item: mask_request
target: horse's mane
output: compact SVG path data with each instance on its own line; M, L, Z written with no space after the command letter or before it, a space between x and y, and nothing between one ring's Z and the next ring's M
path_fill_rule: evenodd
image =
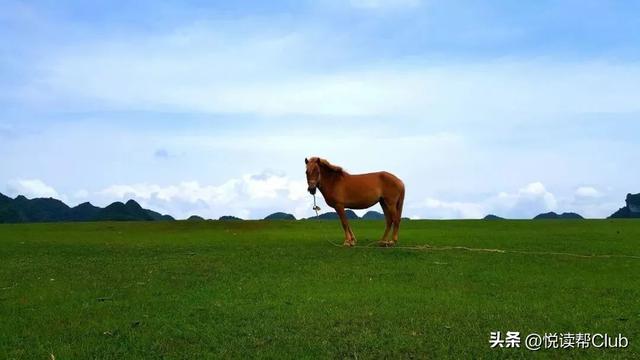
M319 164L325 168L333 172L340 174L345 174L346 172L342 167L335 165L331 164L328 160L320 158L316 158Z

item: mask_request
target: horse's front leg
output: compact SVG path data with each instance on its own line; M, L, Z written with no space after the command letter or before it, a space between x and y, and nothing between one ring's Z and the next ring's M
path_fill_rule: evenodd
M335 207L335 208L338 215L340 219L345 235L345 240L343 245L346 246L354 246L355 244L355 237L353 237L353 235L349 226L344 207L338 206Z

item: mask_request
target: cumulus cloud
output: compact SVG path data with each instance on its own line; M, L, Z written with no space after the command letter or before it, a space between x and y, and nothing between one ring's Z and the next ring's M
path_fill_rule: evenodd
M558 196L547 189L542 182L532 182L514 191L508 192L500 192L495 195L482 198L477 201L451 201L439 199L429 198L422 202L409 206L413 217L448 219L467 218L471 219L483 217L489 213L508 218L531 218L540 213L552 211L559 212L576 212L588 218L603 218L608 216L623 204L624 195L608 194L590 186L582 186L575 189L574 193L567 196Z
M575 191L575 196L583 198L596 198L602 196L602 194L596 188L588 186L580 186L582 187L578 187Z
M217 185L203 184L197 181L187 181L166 185L146 183L112 185L94 193L83 189L71 192L69 197L38 179L20 179L8 182L8 194L15 196L21 194L30 198L41 197L52 197L71 201L70 205L88 200L104 206L114 201L123 201L133 198L146 207L182 219L194 214L210 218L217 218L223 215L233 215L248 219L260 219L275 211L291 212L298 218L313 216L311 208L312 200L306 189L305 179L292 179L283 172L276 170L266 170L260 173L247 174L240 177L229 179ZM412 218L461 219L476 219L492 214L508 218L530 218L542 212L554 211L558 212L575 211L586 217L597 218L606 217L623 204L623 195L612 198L593 187L585 186L576 188L573 196L559 197L547 189L542 182L532 182L514 191L501 192L475 201L448 200L429 197L417 202L409 196L406 200L404 214ZM332 211L318 195L318 203L324 211ZM360 216L367 210L358 210ZM381 211L378 206L374 210Z
M520 189L515 193L511 193L503 192L499 193L497 197L490 199L489 203L491 207L498 211L516 214L528 215L527 217L542 211L553 211L557 209L558 203L554 194L548 191L541 182L533 182Z
M121 200L133 198L139 201L144 205L183 218L195 213L204 216L215 218L224 215L234 215L246 218L261 218L269 213L277 210L294 213L297 217L309 216L309 200L305 191L306 185L305 181L292 180L282 173L271 171L266 171L259 174L248 174L238 178L234 178L218 185L207 185L201 184L197 181L187 181L172 185L164 186L146 183L126 185L113 185L101 190L98 194L105 200L110 201L114 199Z
M439 218L457 219L458 218L469 218L471 219L484 217L485 213L484 205L470 202L451 202L443 201L431 198L427 198L423 205L432 214Z
M449 218L453 219L460 218L481 218L490 213L511 218L530 218L542 212L555 211L559 205L555 195L547 190L541 182L532 182L514 192L501 192L496 195L474 202L446 201L432 198L428 198L423 202L412 206L411 210L414 212L422 213L421 217L442 219Z
M569 205L570 208L587 218L602 218L610 215L620 207L624 205L624 196L623 191L617 194L608 189L601 190L592 186L581 186L576 188L572 196L567 197L566 201Z
M38 179L18 179L9 182L8 187L8 193L14 195L23 195L29 198L42 197L53 197L58 198L59 196L58 192L52 187L48 185L42 181Z

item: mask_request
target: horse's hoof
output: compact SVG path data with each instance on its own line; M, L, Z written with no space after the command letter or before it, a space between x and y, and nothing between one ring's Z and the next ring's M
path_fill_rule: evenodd
M377 243L380 245L378 246L383 247L387 247L392 246L392 243L391 243L387 241L381 241Z
M343 244L343 246L348 247L352 247L356 244L350 242L346 242L346 240Z

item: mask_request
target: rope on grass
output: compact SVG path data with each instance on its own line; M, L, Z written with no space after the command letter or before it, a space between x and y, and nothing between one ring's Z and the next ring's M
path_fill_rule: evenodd
M390 247L372 246L371 245L378 242L375 241L363 246L356 245L351 248L366 248L389 249L414 250L417 251L435 251L462 250L476 252L509 253L532 255L547 255L566 256L582 258L623 258L640 259L640 256L616 254L583 254L560 252L527 251L525 250L512 250L489 248L474 248L463 246L433 246L428 244L415 246L394 246ZM335 247L343 247L343 245L333 242L328 239L325 240Z

